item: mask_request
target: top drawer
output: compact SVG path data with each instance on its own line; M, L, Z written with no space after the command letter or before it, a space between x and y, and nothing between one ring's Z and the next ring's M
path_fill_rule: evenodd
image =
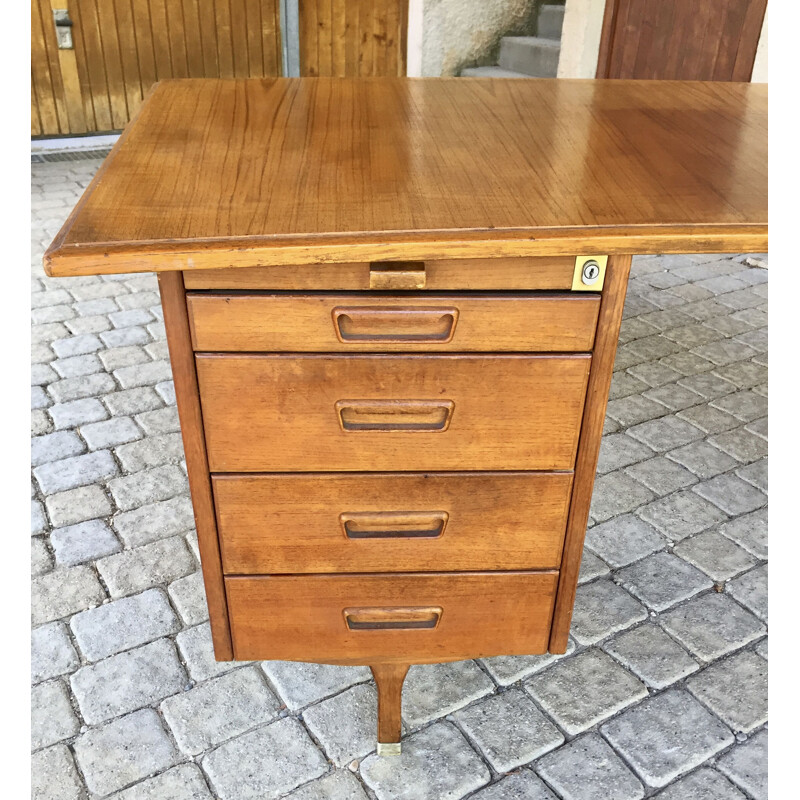
M455 351L584 352L592 350L600 302L598 295L539 294L516 295L444 295L324 294L314 295L222 294L188 293L187 299L193 346L196 351L238 352Z

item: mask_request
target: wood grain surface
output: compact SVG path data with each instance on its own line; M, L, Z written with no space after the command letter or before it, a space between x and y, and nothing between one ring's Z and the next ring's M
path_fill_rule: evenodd
M619 253L735 251L766 249L766 85L713 83L557 80L280 78L257 80L184 80L159 83L45 255L46 270L52 275L385 260Z

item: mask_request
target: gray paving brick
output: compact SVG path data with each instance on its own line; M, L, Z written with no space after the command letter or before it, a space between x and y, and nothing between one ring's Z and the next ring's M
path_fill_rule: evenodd
M607 414L625 427L642 423L649 420L653 420L668 413L668 409L661 404L637 394L627 396L620 399L610 400L607 407Z
M669 416L657 419L644 422L629 428L629 434L655 451L662 453L701 438L703 434L701 430L688 422L673 416Z
M705 661L711 661L739 648L763 635L766 629L758 619L724 594L711 593L691 600L684 605L662 615L661 622L664 628L676 639L694 654Z
M340 770L306 785L286 796L288 800L368 800L367 796L358 780L352 773Z
M639 510L636 514L652 525L670 541L677 541L704 530L726 519L726 514L711 503L695 494L690 490L684 490L653 502Z
M112 555L97 561L97 568L112 597L118 598L135 593L156 585L169 583L194 571L197 565L184 540L179 536L175 536Z
M355 759L360 759L375 750L377 734L377 692L372 684L362 684L346 690L307 709L303 714L303 719L307 727L315 738L322 746L329 759L339 767L343 767Z
M547 654L532 656L502 656L480 659L481 664L487 669L494 680L502 686L508 686L543 669L559 660L563 660L575 650L575 640L569 639L566 653L562 655Z
M436 664L414 665L409 669L403 688L403 706L402 713L404 721L412 729L453 712L493 691L494 685L491 680L478 666L474 661L462 661Z
M85 793L72 756L69 750L65 745L60 744L33 754L31 758L31 800L83 800Z
M81 434L91 449L95 450L112 447L134 441L142 437L142 433L131 417L114 417L113 419L81 426Z
M115 416L133 414L138 414L162 408L162 401L151 387L140 387L133 389L123 390L105 395L103 399L111 412Z
M115 452L124 470L128 472L136 472L141 470L164 465L177 463L184 458L184 452L181 433L170 433L157 436L152 436L117 447Z
M647 384L627 372L622 372L618 371L613 373L612 382L609 394L610 399L618 399L633 394L638 394L647 388Z
M662 611L712 586L712 581L699 570L673 555L661 551L621 570L616 577L622 586L652 609Z
M679 384L696 392L706 399L709 400L720 398L735 391L737 387L734 383L713 373L702 373L684 377L678 380Z
M182 496L142 506L127 512L116 514L111 522L127 546L134 547L190 530L194 525L194 517L190 498Z
M107 317L103 315L97 315L83 317L67 320L65 324L71 334L76 335L99 334L110 329L110 324Z
M703 398L695 392L681 385L674 381L670 381L655 386L646 390L643 394L646 397L662 404L672 411L682 410L696 405L703 402ZM648 365L640 365L643 367Z
M33 535L44 532L47 528L47 524L43 508L40 502L32 499L31 504L31 535Z
M651 456L654 452L645 445L637 441L626 434L622 433L602 437L600 453L598 464L598 473L603 474L636 463Z
M36 410L46 408L51 405L51 401L49 397L42 387L38 386L31 386L31 409Z
M161 360L119 368L113 372L114 376L121 386L125 389L148 385L152 385L172 378L171 368L168 360Z
M31 386L43 386L57 379L58 377L53 368L48 364L32 364L31 369Z
M118 793L112 795L108 800L213 800L212 796L200 769L195 764L181 764Z
M57 430L76 427L83 424L102 420L108 418L108 412L99 400L95 398L86 398L53 405L48 411Z
M74 713L65 688L60 680L35 685L31 691L31 742L33 750L48 746L72 737L79 732L80 724Z
M769 658L768 657L768 638L766 637L758 643L754 649L756 653L757 653L765 659Z
M731 382L740 388L752 388L767 381L767 368L750 361L719 367L714 370L715 374L722 378Z
M608 579L601 579L578 587L574 607L571 632L573 636L581 646L593 644L608 636L647 618L647 610L628 593Z
M720 526L719 530L722 534L743 547L749 552L761 559L766 559L768 554L767 521L767 514L765 509L728 521Z
M732 456L739 462L747 464L758 460L767 456L768 452L767 442L762 437L749 432L741 427L715 436L710 437L709 441L715 446Z
M31 577L40 575L50 571L53 567L53 560L44 542L44 537L33 537L31 540Z
M90 519L104 517L111 513L111 503L98 485L79 487L79 488L51 495L45 499L47 512L53 525L58 527L70 525Z
M163 592L159 589L151 589L137 595L116 600L75 615L72 619L70 625L79 647L85 657L92 662L176 632L180 625Z
M663 689L697 670L700 666L682 647L673 640L660 628L652 624L648 623L617 635L603 645L604 649L635 674L649 686L655 689Z
M173 379L159 383L155 387L156 391L166 404L172 406L176 405L176 396L174 383Z
M60 377L64 378L85 376L101 372L103 367L98 357L92 354L75 356L54 361L52 363L53 368L57 371Z
M48 385L48 392L56 403L63 403L84 398L90 398L113 391L116 387L112 376L105 373L97 373L89 375L65 378Z
M126 511L138 508L144 505L171 499L179 495L188 495L188 484L185 473L177 466L163 466L145 470L131 475L113 479L108 482L109 489L116 503L121 510Z
M150 359L142 346L131 345L131 346L114 347L103 351L99 353L99 357L106 371L111 372L123 367L127 367L142 363L148 363Z
M760 460L736 470L736 475L765 493L768 491L768 459L764 458Z
M745 422L749 422L766 416L768 407L767 400L750 389L746 389L724 396L713 401L712 405L732 415Z
M119 305L123 310L127 310L151 307L160 303L160 297L157 291L138 291L132 294L127 294L120 296L117 300ZM740 282L743 288L746 284Z
M281 698L291 710L295 711L344 690L357 683L363 682L371 678L371 673L368 667L348 667L309 663L274 661L264 661L262 668Z
M667 457L687 468L701 479L707 479L731 469L736 466L738 462L730 456L706 441L697 441L667 453Z
M474 800L557 800L557 798L537 776L528 770L522 770L513 773L471 795Z
M550 716L570 735L575 735L609 717L635 702L647 696L647 689L643 684L604 652L594 649L590 649L562 661L527 680L525 687Z
M164 730L156 712L151 709L143 709L101 727L90 730L78 737L74 745L75 755L90 791L102 796L124 788L157 772L173 766L179 759L178 755Z
M595 555L588 549L584 549L581 559L578 580L579 585L587 582L601 576L609 574L610 570L607 564Z
M190 626L198 624L208 619L208 609L202 573L197 571L171 582L168 588L168 592L173 604L185 624Z
M711 328L701 323L694 323L674 328L666 332L664 336L677 343L686 349L697 347L716 341L720 338L720 334Z
M34 475L43 493L50 494L64 491L100 481L118 474L118 468L110 452L102 450L40 465L34 469Z
M631 772L602 738L596 734L591 733L572 741L563 747L541 759L536 766L537 771L556 791L565 800L605 800L610 797L616 800L639 800L644 797L644 787L637 777Z
M167 407L145 412L136 416L136 420L148 435L160 434L178 432L180 429L179 419L176 407Z
M152 314L144 308L135 308L127 310L118 311L108 314L110 319L115 328L122 328L145 325L154 319Z
M54 429L52 423L46 411L42 409L35 409L31 411L31 435L33 436L42 435L50 432Z
M693 490L731 516L738 515L753 511L765 505L766 497L762 492L734 475L724 474L703 482L695 486Z
M283 719L244 735L226 743L210 753L203 760L203 767L219 797L223 800L266 800L280 797L299 786L324 774L328 770L325 760L299 722L293 719Z
M65 326L59 322L34 325L31 328L31 336L32 342L51 342L57 339L67 337L69 333Z
M698 479L688 470L664 457L659 456L633 465L624 469L625 473L650 489L658 496L664 496L696 483Z
M99 350L103 349L103 344L95 334L87 334L55 340L52 344L53 349L59 358L63 358L97 352Z
M82 667L70 677L70 683L84 719L91 725L96 725L147 705L153 704L181 691L187 684L186 673L178 660L175 648L169 640L161 639L141 647L127 651L90 665Z
M564 736L536 707L532 701L519 689L511 689L501 694L492 696L454 714L453 719L479 749L498 773L508 772L541 756L564 742Z
M745 796L725 778L717 772L708 768L702 768L671 784L665 789L654 796L658 800L746 800Z
M106 523L99 519L95 519L65 527L57 528L51 532L50 539L55 554L56 560L60 565L72 566L94 560L118 552L123 548Z
M91 316L101 314L107 314L116 311L118 307L113 298L106 287L100 288L103 284L95 284L99 291L103 292L106 296L80 301L74 304L75 309L82 316Z
M113 348L126 346L141 345L147 344L151 339L150 335L144 327L138 326L131 326L119 329L111 330L100 333L100 337L107 348Z
M33 629L31 635L31 680L33 684L72 672L79 665L79 659L70 639L65 625L60 622L55 622Z
M663 548L666 543L665 539L650 525L632 514L626 514L612 519L588 529L586 536L586 545L606 562L616 568L627 565Z
M768 760L768 735L766 730L762 730L743 743L738 745L719 759L717 763L718 769L736 784L747 792L756 800L767 800L768 794L768 776L767 772Z
M699 568L717 582L723 582L755 565L758 561L755 557L715 530L711 530L683 540L674 549L675 554Z
M180 653L192 679L197 682L203 681L230 671L248 662L232 661L215 661L209 622L182 631L177 635L176 640Z
M728 583L726 587L727 592L748 609L766 623L768 619L768 595L767 591L768 575L768 568L765 564L751 570Z
M370 756L361 764L361 775L379 800L458 800L489 782L490 772L464 738L450 723L440 722L403 740L403 751L401 757L393 758Z
M655 497L653 492L619 470L596 478L591 505L590 515L597 521L602 522L616 516L629 512L650 501Z
M206 682L186 692L169 697L162 702L160 708L181 750L188 755L197 755L235 737L277 718L281 704L253 667L236 670Z
M105 594L94 572L87 565L56 569L32 580L32 597L31 604L33 624L37 625L63 618L75 613L92 607L103 601Z

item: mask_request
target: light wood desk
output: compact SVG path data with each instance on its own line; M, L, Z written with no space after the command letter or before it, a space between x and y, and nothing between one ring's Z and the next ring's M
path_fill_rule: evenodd
M156 271L159 277L217 659L281 659L371 665L379 688L379 751L399 751L401 686L409 664L492 656L565 651L632 254L760 251L766 249L766 88L747 84L664 82L375 78L371 79L182 80L159 83L110 155L44 257L51 276Z

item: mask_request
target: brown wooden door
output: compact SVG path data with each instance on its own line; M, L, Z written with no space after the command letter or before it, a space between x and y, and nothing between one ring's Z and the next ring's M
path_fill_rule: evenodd
M279 0L235 0L213 3L206 0L32 0L32 135L51 135L120 130L134 114L152 84L164 78L205 77L260 77L281 75ZM52 11L67 8L72 22L74 50L58 50Z
M406 72L406 41L408 22L408 0L302 0L299 4L300 52L300 75L306 76L343 77L370 76L404 76Z
M751 76L766 7L767 0L669 0L607 0L597 70L597 78L670 79L737 81L749 81Z

